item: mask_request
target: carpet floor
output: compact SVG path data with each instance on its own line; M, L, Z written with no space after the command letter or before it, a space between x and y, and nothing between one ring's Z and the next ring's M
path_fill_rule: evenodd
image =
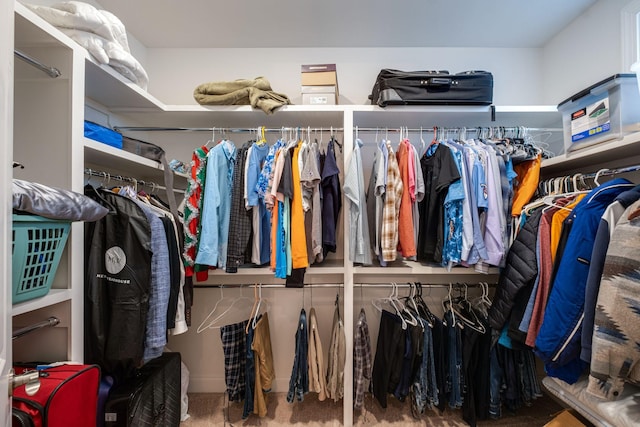
M287 403L285 393L269 394L267 403L268 413L263 419L251 414L246 420L242 419L243 402L233 402L229 404L227 421L225 423L225 402L224 395L220 393L189 394L189 419L181 423L181 427L237 426L309 426L326 427L341 426L343 419L342 401L335 402L327 400L321 402L317 400L317 395L312 393L307 394L303 402ZM367 394L364 411L354 411L354 425L399 426L440 426L447 427L468 426L462 419L462 411L447 409L443 415L428 410L419 421L412 417L409 403L390 398L385 410ZM550 397L545 395L538 399L529 407L523 407L514 414L507 413L497 420L478 421L478 426L523 427L542 427L564 408Z

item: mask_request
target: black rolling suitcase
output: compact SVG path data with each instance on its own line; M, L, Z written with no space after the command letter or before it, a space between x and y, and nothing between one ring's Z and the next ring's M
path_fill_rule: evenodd
M141 427L145 426L162 427L176 427L180 425L181 375L181 360L180 353L165 353L160 357L150 361L139 369L135 377L112 387L105 405L105 427Z
M377 76L370 98L372 103L384 107L391 105L491 105L493 97L493 77L490 72L482 71L468 71L450 75L447 71L419 71L407 72L390 69L382 69Z

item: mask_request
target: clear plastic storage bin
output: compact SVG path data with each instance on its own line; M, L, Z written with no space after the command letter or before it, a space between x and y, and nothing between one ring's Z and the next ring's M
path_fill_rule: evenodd
M610 140L621 139L627 134L640 130L640 94L635 74L618 74L601 81L569 98L558 105L558 111L562 113L564 138L564 147L566 152L582 148Z

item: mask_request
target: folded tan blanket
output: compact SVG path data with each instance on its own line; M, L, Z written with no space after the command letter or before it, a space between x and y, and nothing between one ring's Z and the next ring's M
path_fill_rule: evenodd
M226 82L212 82L199 85L194 91L194 97L197 102L202 105L250 105L255 108L259 108L269 115L278 108L286 104L290 104L290 101L286 95L272 91L270 84L267 79L260 77L253 79L242 79Z

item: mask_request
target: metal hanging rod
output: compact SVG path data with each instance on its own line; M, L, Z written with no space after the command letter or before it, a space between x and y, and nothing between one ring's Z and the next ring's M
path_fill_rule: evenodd
M128 183L134 185L134 187L139 185L149 187L153 190L166 190L166 187L155 183L150 181L138 180L134 178L120 175L116 175L103 171L92 169L87 167L84 171L84 175L99 177L107 180L108 181L112 179L118 181ZM184 190L178 189L173 189L173 191L184 193Z
M113 129L119 132L128 131L166 131L189 132L210 132L217 131L231 133L255 133L262 128L256 128L190 127L148 127L126 126L115 126ZM522 130L529 132L559 132L564 130L561 128L543 128L521 127L505 127L494 126L490 127L470 127L466 128L460 127L450 128L442 127L437 129L438 131L453 132L459 132L463 130L467 132L480 132L494 129L503 132L515 132ZM426 126L421 128L404 128L400 127L396 128L386 127L354 127L354 131L369 132L402 132L400 131L433 133L435 128ZM313 127L304 126L298 127L264 128L264 131L270 133L284 132L299 130L310 130L316 132L343 132L345 128L337 127Z
M12 334L12 341L34 331L46 327L52 327L58 325L61 321L57 318L52 316L45 320L25 327L14 330Z
M210 132L217 131L231 133L254 133L259 131L263 128L258 127L251 128L247 128L201 127L147 127L125 126L115 126L114 130L119 131L168 131L191 132ZM336 127L314 127L303 126L299 127L264 128L263 130L270 133L296 131L296 130L307 131L309 128L311 131L324 132L342 132L344 128Z
M44 72L52 78L56 78L61 76L61 72L57 68L50 66L44 64L30 56L18 50L14 50L14 54L20 59L40 70Z
M466 131L467 132L480 132L494 129L503 132L515 132L523 130L527 132L559 132L564 130L561 128L543 128L521 127L514 126L510 127L498 126L486 126L482 127L437 127L435 131L454 132ZM435 127L407 128L367 127L354 127L354 131L371 132L399 132L403 131L433 133Z
M640 170L640 165L634 165L626 167L613 169L601 169L600 171L592 173L582 175L583 178L593 178L603 176L609 176L638 171Z
M316 288L339 288L344 287L344 284L334 284L322 283L306 284L301 288L287 288L284 283L281 284L265 284L259 285L265 289L293 289ZM194 288L208 289L212 288L217 289L222 288L226 288L230 289L235 288L252 287L257 285L252 283L250 284L195 284ZM394 283L356 283L352 286L362 288L381 288L394 286ZM422 288L448 288L450 284L427 284L421 283ZM483 286L479 283L455 283L452 283L452 287L458 285L463 286L465 285L470 288ZM396 283L395 286L399 288L409 288L414 283L406 282L401 283ZM486 282L491 287L493 284Z
M286 287L284 283L280 284L258 284L252 283L250 284L194 284L195 289L202 288L200 289L221 288L226 288L230 289L235 288L251 287L258 286L264 289L293 289L316 288L340 288L344 287L344 284L330 283L323 283L305 284L304 287L295 288L293 287Z

